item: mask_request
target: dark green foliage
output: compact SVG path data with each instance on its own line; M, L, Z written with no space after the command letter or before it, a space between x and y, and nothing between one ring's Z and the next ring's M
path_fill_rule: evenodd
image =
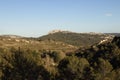
M88 74L90 72L90 68L89 63L85 58L79 58L75 56L72 56L68 57L64 59L60 62L58 66L60 74L59 78L61 79L59 80L85 80L86 76L85 78L85 74Z
M119 68L120 70L120 49L118 43L119 45L120 40L119 40L120 38L116 37L118 38L112 39L114 40L110 43L107 43L99 45L94 46L94 47L92 46L91 48L83 50L82 52L82 50L78 51L77 52L75 55L81 58L85 58L89 61L90 65L94 70L93 71L94 75L94 79L97 80L120 80L115 78L117 77L114 75L120 76L120 74L116 74L116 70L118 71Z
M116 44L120 49L120 37L115 37L112 42L112 43Z
M31 53L26 51L26 52L20 50L16 50L13 54L12 52L11 61L10 59L6 59L8 63L9 62L10 62L8 66L8 64L3 67L2 69L2 73L4 74L1 79L4 80L38 80L36 79L41 80L49 80L50 76L49 72L41 65L39 65L38 66L37 61L34 60L33 56L29 56L32 55L33 55L31 51ZM5 64L4 62L3 65Z
M105 60L101 58L99 58L97 62L97 65L95 69L94 67L96 75L95 78L95 80L102 80L108 75L112 72L113 67L112 66L108 60Z

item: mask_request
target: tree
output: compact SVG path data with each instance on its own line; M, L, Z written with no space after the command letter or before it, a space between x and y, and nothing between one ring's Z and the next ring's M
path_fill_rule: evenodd
M59 71L60 73L60 77L61 79L59 80L80 80L84 79L84 74L87 72L85 71L89 66L89 62L84 58L79 58L75 56L71 56L69 57L68 57L64 59L61 61L60 62L58 66Z
M48 71L41 65L38 65L36 61L36 59L35 61L32 55L33 53L31 52L27 54L28 53L20 50L16 50L18 51L15 51L15 53L13 53L12 57L12 61L8 60L13 67L10 67L7 65L3 67L3 71L2 71L4 75L2 78L2 80L38 80L36 79L41 80L48 80L50 79L50 75Z
M97 71L96 76L96 80L103 80L108 74L112 72L113 67L112 66L108 60L105 60L101 58L99 58L97 64L97 66L95 70Z

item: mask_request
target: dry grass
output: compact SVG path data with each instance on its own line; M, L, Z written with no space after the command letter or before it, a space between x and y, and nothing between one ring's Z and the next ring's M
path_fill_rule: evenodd
M46 40L42 41L39 41L30 39L26 39L18 38L20 39L16 38L3 38L1 39L0 40L0 47L3 48L7 48L8 49L12 47L16 48L20 47L24 49L39 50L43 50L43 49L47 50L62 51L67 52L72 50L76 50L78 48L72 45L67 44L62 42L50 41Z

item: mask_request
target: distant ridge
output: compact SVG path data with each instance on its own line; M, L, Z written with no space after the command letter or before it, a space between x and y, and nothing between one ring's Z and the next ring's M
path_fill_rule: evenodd
M66 30L61 30L57 29L59 30L53 30L48 32L48 34L61 33L59 32L64 33L74 33L83 34L96 35L106 35L104 33L100 33L99 31L99 33L95 32L83 32L77 33L79 32L74 32ZM112 33L111 34L112 36Z
M22 36L16 35L0 35L0 37L12 38L24 38Z
M107 34L113 35L119 37L120 37L120 33L104 33Z
M46 40L50 40L63 42L71 45L78 46L90 46L98 43L104 40L105 41L110 40L108 39L113 39L114 35L107 34L101 33L89 32L91 33L79 33L68 31L56 30L52 30L54 31L49 32L49 34L43 36L38 38L38 40L42 40L42 41Z

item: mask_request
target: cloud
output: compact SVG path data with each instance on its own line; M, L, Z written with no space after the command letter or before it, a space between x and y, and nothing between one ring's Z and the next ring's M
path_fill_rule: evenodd
M112 13L106 13L105 16L111 17L112 15Z

